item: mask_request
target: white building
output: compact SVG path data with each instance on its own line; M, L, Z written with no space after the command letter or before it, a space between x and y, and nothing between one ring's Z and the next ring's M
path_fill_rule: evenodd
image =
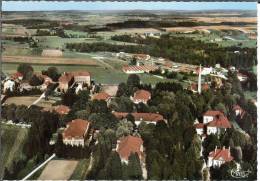
M227 162L229 162L233 160L233 156L232 158L230 151L230 147L227 149L226 150L224 146L222 149L217 149L217 146L214 151L210 152L208 158L208 167L219 167L223 164Z
M8 80L4 82L4 84L3 93L4 93L8 90L10 90L12 93L14 91L15 85L15 81L11 80Z

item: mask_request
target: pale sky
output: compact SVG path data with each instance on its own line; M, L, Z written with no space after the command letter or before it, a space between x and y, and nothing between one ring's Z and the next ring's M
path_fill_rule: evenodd
M137 10L135 9L144 10L257 10L257 2L139 2L99 2L101 1L93 2L71 2L73 1L66 2L30 1L3 1L2 6L2 11L40 11L63 10Z

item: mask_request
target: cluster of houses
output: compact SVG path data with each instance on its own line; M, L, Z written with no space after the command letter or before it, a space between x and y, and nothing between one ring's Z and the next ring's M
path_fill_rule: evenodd
M38 86L34 86L30 85L27 81L23 81L23 77L24 77L22 73L18 72L15 73L9 76L5 78L6 79L2 81L3 85L3 93L6 93L7 89L8 90L12 92L13 92L16 87L17 87L20 92L27 90L28 91L34 89L32 88L36 88L42 90L46 90L47 86L52 83L53 83L52 79L46 75L39 74L35 73L34 76L36 76L43 81L42 85Z
M91 128L91 122L87 120L75 119L66 124L66 128L62 131L63 142L65 145L69 145L79 147L83 147L89 144L95 136L98 131ZM118 152L122 163L128 164L129 156L132 154L138 153L137 154L140 160L140 164L143 171L143 175L146 179L145 164L145 156L142 138L138 136L128 135L129 136L120 137L117 141L117 146L112 150ZM135 113L123 112L117 112L113 111L112 113L119 121L123 121L127 119L128 115L132 116L136 125L139 126L141 122L148 124L156 124L161 121L167 123L163 116L157 113L141 113L133 112ZM134 94L130 99L136 104L142 103L145 104L151 99L151 93L146 90L137 90ZM103 91L92 95L92 100L103 100L109 103L113 97L107 93ZM66 106L61 105L56 107L52 110L62 115L67 114L71 110Z
M202 137L202 142L206 137L207 136L213 134L218 136L218 137L227 130L231 128L231 124L226 116L221 111L213 110L208 110L203 114L203 118L202 123L198 122L199 121L195 119L194 126L198 135ZM208 156L208 160L207 165L209 167L219 167L223 164L231 161L234 159L230 151L230 147L228 148L223 147L218 149L216 146L215 150L211 151ZM235 115L240 117L241 118L245 115L245 111L238 105L234 105L233 108Z
M63 140L64 145L79 146L83 147L91 141L92 137L91 125L90 121L81 119L76 119L71 121L66 125L66 127L62 134ZM143 141L140 137L134 136L129 135L118 139L116 147L114 151L118 152L122 162L128 164L129 156L133 153L137 153L140 159L142 165L143 164L144 164L145 155L144 154Z
M208 110L210 111L205 112L203 116L203 123L198 123L197 121L194 125L196 129L197 134L201 136L205 136L207 135L214 134L219 135L228 129L231 128L231 125L229 121L225 115L222 112L213 110Z
M207 135L214 134L218 136L222 133L231 128L231 125L227 117L220 111L213 110L209 110L203 114L203 121L204 122L200 123L196 120L194 124L197 134L201 136L202 140L204 140ZM208 156L208 160L207 165L209 167L219 167L223 164L227 162L232 161L233 159L230 152L230 148L226 149L225 147L219 149L218 150L216 146L215 150L210 152Z

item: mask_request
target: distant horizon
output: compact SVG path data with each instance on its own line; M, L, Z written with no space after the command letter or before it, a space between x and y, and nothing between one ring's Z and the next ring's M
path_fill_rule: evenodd
M248 11L257 10L257 2L139 2L141 1L135 2L99 2L101 1L95 2L64 2L36 1L38 2L32 1L27 1L23 2L19 1L3 1L2 6L2 11L8 12L19 11L23 12L24 11L29 11L27 12L34 11L136 11L140 10L147 11L230 11Z

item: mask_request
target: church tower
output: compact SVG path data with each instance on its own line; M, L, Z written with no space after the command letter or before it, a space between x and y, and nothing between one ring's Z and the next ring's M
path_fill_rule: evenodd
M201 94L201 66L200 64L199 70L198 83L198 93Z

